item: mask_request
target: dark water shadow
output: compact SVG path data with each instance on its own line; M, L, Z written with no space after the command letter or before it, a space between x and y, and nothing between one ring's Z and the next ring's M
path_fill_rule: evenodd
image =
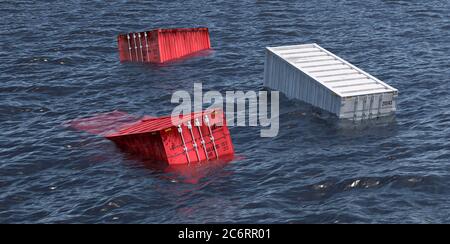
M325 131L327 136L349 137L354 138L364 136L374 136L380 139L394 136L398 134L398 126L397 119L395 114L383 117L356 121L345 119L340 119L335 115L329 112L311 105L303 101L296 99L289 99L284 94L280 94L280 126L283 127L283 123L288 124L295 120L296 125L302 125L303 130L308 130L312 132L316 131L317 135L324 135Z
M223 176L229 174L229 171L224 171L225 167L234 162L238 158L233 156L221 158L222 159L197 163L174 165L170 165L165 162L141 157L141 156L123 151L125 153L125 157L129 162L133 162L131 166L142 167L150 171L155 176L158 178L175 183L197 184L206 180L211 180L216 177Z

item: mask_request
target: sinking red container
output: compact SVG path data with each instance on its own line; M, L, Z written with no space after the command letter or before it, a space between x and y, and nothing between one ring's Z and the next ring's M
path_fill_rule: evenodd
M118 37L118 44L120 59L121 62L127 61L161 63L186 56L202 50L210 49L211 47L208 28L176 28L174 29L160 29L144 32L121 34Z
M182 164L222 159L230 159L234 154L234 150L232 142L222 109L197 113L193 113L189 116L182 116L177 124L174 124L170 116L146 119L142 120L115 133L110 134L105 137L117 144L120 148L143 157L159 161L164 161L171 165Z

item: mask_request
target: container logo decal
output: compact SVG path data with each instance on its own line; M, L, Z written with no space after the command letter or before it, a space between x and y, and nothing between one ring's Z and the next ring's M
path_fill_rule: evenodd
M279 91L226 91L224 95L219 91L209 91L203 94L203 88L202 83L195 83L193 96L187 91L178 91L174 92L171 99L171 103L178 104L174 109L172 113L172 124L180 124L179 120L182 116L191 114L193 107L195 112L203 111L205 106L209 110L214 110L219 109L226 112L227 126L233 126L244 127L249 126L254 127L261 126L260 137L277 137L279 130Z

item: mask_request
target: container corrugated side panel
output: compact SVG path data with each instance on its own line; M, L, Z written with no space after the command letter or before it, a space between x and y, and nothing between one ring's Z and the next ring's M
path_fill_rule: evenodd
M268 49L266 49L266 53L264 77L264 85L274 90L277 90L285 94L288 98L301 100L305 102L339 116L341 104L341 98L336 94L297 68Z
M211 48L209 36L209 32L208 28L180 28L176 29L162 29L158 30L158 36L160 48L160 56L161 62L164 62L180 58L194 53L203 50L209 49Z

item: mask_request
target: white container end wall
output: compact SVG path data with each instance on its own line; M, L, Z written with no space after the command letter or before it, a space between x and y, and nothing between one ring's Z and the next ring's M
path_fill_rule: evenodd
M396 109L397 90L345 61L316 44L306 44L302 45L275 47L267 47L266 52L264 79L264 86L283 92L288 98L298 99L336 115L340 118L358 120L375 118L392 115Z

